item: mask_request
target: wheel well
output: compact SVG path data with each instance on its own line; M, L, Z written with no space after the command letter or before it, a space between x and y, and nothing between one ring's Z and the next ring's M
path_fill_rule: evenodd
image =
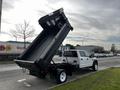
M96 60L94 60L93 65L96 64L98 65L98 61Z

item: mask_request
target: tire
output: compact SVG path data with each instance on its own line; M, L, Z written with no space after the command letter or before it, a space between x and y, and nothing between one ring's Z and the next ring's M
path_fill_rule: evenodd
M63 83L67 81L67 75L64 69L58 69L57 72L56 81L58 84Z
M96 62L94 62L92 67L93 71L98 71L98 63Z

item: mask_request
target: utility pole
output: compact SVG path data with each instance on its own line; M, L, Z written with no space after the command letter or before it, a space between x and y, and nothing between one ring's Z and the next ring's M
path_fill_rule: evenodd
M0 0L0 34L1 32L1 22L2 10L2 0Z
M82 47L84 44L84 39L82 39L82 42L81 40L82 43Z

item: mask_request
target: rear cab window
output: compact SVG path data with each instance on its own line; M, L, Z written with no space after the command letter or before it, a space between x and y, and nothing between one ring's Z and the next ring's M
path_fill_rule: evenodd
M77 52L75 51L65 51L64 54L65 57L78 57Z

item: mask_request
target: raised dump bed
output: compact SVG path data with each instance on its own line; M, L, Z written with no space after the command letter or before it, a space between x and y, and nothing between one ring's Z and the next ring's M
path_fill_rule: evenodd
M43 30L31 44L15 61L20 67L26 68L30 70L41 70L45 69L49 66L52 59L54 55L65 38L69 32L69 31L73 29L69 23L68 20L65 15L63 11L63 9L60 9L43 17L39 19L39 24L42 26Z

